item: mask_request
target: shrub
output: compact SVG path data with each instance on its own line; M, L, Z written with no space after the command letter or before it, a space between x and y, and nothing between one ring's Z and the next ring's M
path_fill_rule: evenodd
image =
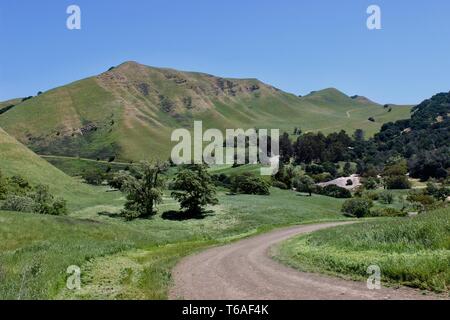
M344 188L334 185L329 185L322 188L318 188L317 192L322 195L331 197L336 198L351 198L352 196L350 191Z
M8 211L25 212L33 212L33 210L35 206L35 202L31 198L26 196L8 195L5 199L0 205L0 209Z
M375 208L374 210L373 208L367 216L370 217L403 217L407 216L407 213L397 209L393 208Z
M33 211L34 213L52 215L63 215L67 213L66 201L59 198L55 200L53 195L49 193L49 188L43 185L39 185L35 187L35 191L31 194L31 198L32 198L34 202L34 206Z
M350 179L348 179L346 183L346 186L352 186L353 185L353 181Z
M419 210L420 211L425 211L430 210L436 208L436 203L435 199L431 196L423 193L424 192L417 192L413 191L408 194L407 199L407 200L415 205L415 208Z
M304 175L294 179L293 183L294 189L295 187L298 192L303 192L307 193L311 196L313 191L317 188L316 187L314 180L310 177L306 175Z
M370 209L372 208L373 204L371 200L363 198L353 198L355 199L350 199L345 201L342 206L342 212L343 212L351 216L359 218L366 216L370 214Z
M408 179L407 176L390 176L385 179L385 185L387 189L409 189L411 188L411 184Z
M381 198L380 197L379 193L375 192L369 192L367 191L363 193L363 197L364 197L373 201L377 201Z
M313 175L311 175L311 176L316 183L327 182L333 180L333 176L329 173L327 172L322 173Z
M95 170L90 170L83 173L82 176L86 183L93 185L101 185L103 181L104 177L103 173L98 170L94 169Z
M445 201L450 194L449 189L445 186L439 187L433 183L431 183L431 182L427 184L426 193L431 196L432 196L438 200Z
M236 193L252 194L259 195L269 195L270 193L269 183L265 180L260 177L250 173L246 173L232 177L232 191Z
M379 182L377 178L371 177L367 177L363 182L364 187L368 190L373 190L378 188L378 186Z
M380 193L379 197L381 202L385 204L392 204L394 201L394 194L393 196L392 192L386 191L384 191Z

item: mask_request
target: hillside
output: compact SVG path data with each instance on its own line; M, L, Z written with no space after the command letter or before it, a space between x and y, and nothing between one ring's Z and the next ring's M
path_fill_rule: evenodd
M67 199L70 209L77 209L86 206L94 205L98 202L105 201L104 197L110 197L100 190L94 188L77 181L54 167L46 161L42 159L10 136L0 128L0 170L7 176L19 175L25 178L31 183L35 185L40 184L48 185L53 194Z
M397 121L384 124L380 132L374 136L375 146L378 150L377 158L372 159L373 162L378 163L399 154L408 160L408 166L411 177L418 178L425 180L431 177L436 178L444 178L448 176L447 170L450 166L450 92L437 94L421 103L413 108L411 119Z
M123 160L136 160L152 157L168 158L171 149L170 136L173 129L182 127L191 128L194 120L203 120L204 128L279 128L291 133L296 126L305 131L322 131L326 133L346 129L349 133L358 128L363 128L369 136L377 132L383 123L409 117L409 107L395 107L391 112L367 99L353 99L335 89L322 90L301 98L279 90L255 79L227 79L206 74L149 67L133 62L127 62L97 76L78 81L49 91L19 104L0 116L0 127L39 154L59 155L106 159L113 157ZM368 121L369 116L375 118L375 122Z

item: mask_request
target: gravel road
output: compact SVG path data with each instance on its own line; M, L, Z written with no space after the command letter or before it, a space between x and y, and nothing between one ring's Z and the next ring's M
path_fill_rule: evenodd
M225 246L212 248L184 259L175 267L172 273L174 280L174 284L169 293L170 299L180 299L197 300L201 299L224 300L242 300L249 299L254 300L303 299L391 299L395 300L410 299L434 299L435 295L424 295L419 291L407 288L383 288L379 290L369 290L365 282L350 281L317 274L300 272L275 261L269 256L271 247L282 241L297 235L340 225L346 223L326 223L291 227L273 231L269 233L242 240Z

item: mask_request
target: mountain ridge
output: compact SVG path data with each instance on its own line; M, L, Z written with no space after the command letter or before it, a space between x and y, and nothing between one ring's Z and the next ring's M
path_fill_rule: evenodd
M345 129L349 132L362 127L371 135L377 131L384 122L409 117L409 108L399 109L390 114L377 104L358 102L336 89L325 89L300 98L256 79L223 78L205 73L179 71L174 69L150 67L129 60L98 75L86 78L48 91L20 103L0 116L0 127L39 154L79 156L88 158L134 160L152 157L168 157L171 149L170 134L176 128L192 128L194 120L202 120L205 128L217 128L221 130L228 128L277 128L291 133L295 127L300 127L306 131L317 131L330 132ZM381 120L373 123L366 120L374 115Z

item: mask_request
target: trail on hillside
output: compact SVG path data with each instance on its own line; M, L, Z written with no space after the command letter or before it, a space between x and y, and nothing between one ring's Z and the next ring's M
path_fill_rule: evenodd
M197 300L201 299L226 300L247 300L312 299L428 299L437 298L433 295L423 295L419 291L408 288L369 290L365 282L350 281L323 275L301 272L283 265L270 258L270 250L274 245L294 236L344 224L347 223L327 223L321 224L299 226L278 230L221 247L216 247L186 258L179 263L173 271L174 284L169 295L170 299L182 299Z

